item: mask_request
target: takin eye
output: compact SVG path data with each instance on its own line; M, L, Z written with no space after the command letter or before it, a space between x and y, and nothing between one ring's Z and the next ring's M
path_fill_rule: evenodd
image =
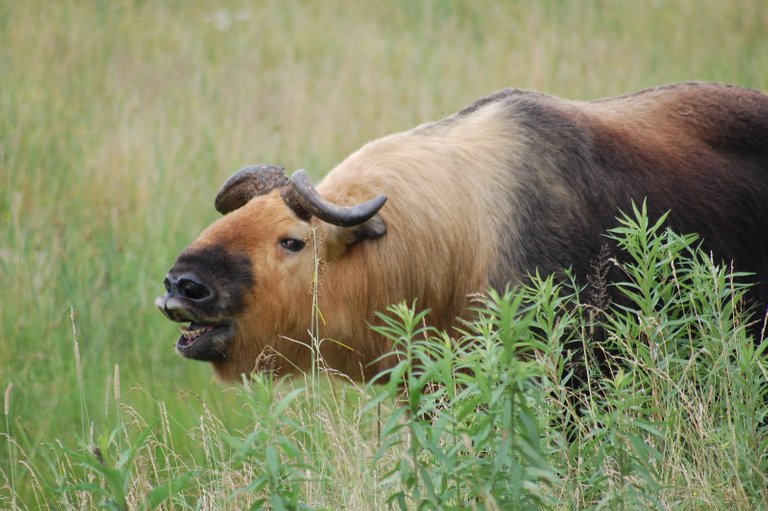
M305 245L304 241L294 238L285 238L279 241L282 247L291 252L297 252L303 249Z

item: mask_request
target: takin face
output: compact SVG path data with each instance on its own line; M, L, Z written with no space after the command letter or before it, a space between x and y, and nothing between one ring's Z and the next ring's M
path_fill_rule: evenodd
M254 371L275 371L287 364L302 367L309 351L294 340L305 337L312 306L312 289L317 260L331 258L362 240L380 237L386 233L386 226L377 213L387 199L383 195L358 206L346 207L332 204L321 198L309 183L303 171L297 171L290 182L279 167L261 165L241 169L223 185L216 199L216 208L226 216L207 228L196 241L181 253L164 281L167 293L156 300L156 304L168 319L182 324L175 350L184 357L212 363L221 379L232 380ZM325 227L319 230L309 222L314 217L323 219Z

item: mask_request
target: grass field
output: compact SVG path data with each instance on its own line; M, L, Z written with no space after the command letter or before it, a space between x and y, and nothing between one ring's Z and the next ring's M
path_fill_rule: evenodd
M318 179L346 155L370 139L448 115L481 96L505 87L528 88L577 99L597 98L676 81L709 80L768 90L768 5L763 1L497 1L353 2L264 0L259 2L105 1L59 2L0 0L0 383L6 391L0 435L0 508L90 508L100 501L133 507L158 503L173 509L237 509L255 504L260 495L280 495L315 508L386 509L387 499L411 483L385 475L403 452L387 451L379 456L378 414L367 405L376 391L322 378L272 384L258 380L250 389L222 387L206 365L183 361L173 353L177 329L154 310L153 298L163 292L162 278L179 251L216 217L212 196L229 173L248 163L267 162L307 169ZM622 487L613 471L591 482L576 465L536 481L550 489L524 504L559 509L597 508L752 509L767 505L763 469L766 435L723 425L742 422L701 421L695 438L665 437L656 488L641 484L644 472L628 471ZM306 453L317 453L311 469L297 464L306 481L270 463L276 453L258 451L265 442L288 447L297 437L292 431L304 432ZM270 441L247 437L256 424L272 424ZM269 484L237 493L264 474L270 474ZM479 497L465 506L493 509L493 501ZM93 464L93 447L99 446L107 460ZM288 423L275 405L291 410ZM279 510L279 500L263 504Z

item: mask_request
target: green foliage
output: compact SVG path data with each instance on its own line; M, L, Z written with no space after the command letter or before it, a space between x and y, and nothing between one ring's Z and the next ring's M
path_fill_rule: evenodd
M471 324L474 333L456 342L444 333L418 326L425 318L425 313L415 313L414 307L396 306L390 308L391 316L379 315L385 324L373 329L392 340L395 350L391 355L399 362L379 376L389 382L379 390L379 399L397 399L404 388L406 405L390 416L381 434L381 448L375 460L380 460L385 452L393 448L403 449L404 454L399 463L384 473L383 485L398 480L402 488L388 497L402 509L455 509L470 501L481 502L486 508L521 509L540 503L542 485L555 479L540 446L540 428L532 404L539 394L533 379L538 375L537 363L519 358L530 345L519 340L529 326L531 314L520 316L521 296L494 296L493 309Z
M67 465L73 468L81 467L85 469L85 473L60 474L67 479L74 477L76 482L72 484L66 483L59 487L62 502L73 506L78 497L70 495L77 492L86 492L103 499L96 503L101 508L117 511L123 511L129 509L127 497L134 477L132 473L135 469L135 460L140 451L147 448L147 442L155 427L146 427L132 442L130 446L120 452L117 460L112 467L104 454L119 450L119 436L125 433L122 426L112 431L110 435L100 437L96 446L82 445L80 450L73 450L60 445L55 448L67 459ZM145 494L139 505L134 505L130 508L147 510L155 509L188 486L194 476L194 472L188 472L182 476L159 482Z
M304 502L302 484L306 479L307 466L304 460L306 450L302 448L298 438L308 434L307 429L299 422L291 418L286 412L289 407L297 407L296 400L307 390L303 388L294 389L281 397L269 376L255 376L253 380L247 383L242 395L252 415L255 430L243 437L224 433L223 438L232 448L241 465L235 468L255 473L256 477L245 486L236 490L235 494L250 493L264 496L253 503L250 509L262 509L266 508L282 511L290 511L310 509Z

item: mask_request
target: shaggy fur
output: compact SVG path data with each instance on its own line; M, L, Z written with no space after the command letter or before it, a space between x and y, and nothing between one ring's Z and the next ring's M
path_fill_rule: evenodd
M368 379L384 367L372 362L391 348L368 328L376 311L403 300L431 309L430 322L440 328L452 328L458 316L466 316L470 294L518 283L536 269L548 274L570 266L584 279L605 241L604 230L616 225L616 215L646 198L653 217L671 209L669 224L680 232L698 232L717 258L734 262L737 269L757 273L753 297L764 313L768 297L768 96L755 91L713 84L690 83L651 89L635 94L591 102L568 101L533 92L506 89L481 100L449 118L371 142L333 169L317 187L322 197L339 204L357 204L381 193L390 198L379 214L387 234L371 240L359 234L359 228L339 228L318 220L302 221L282 202L278 191L255 198L210 226L186 253L217 246L250 259L254 282L241 311L232 313L238 332L224 359L213 363L220 377L232 380L255 369L288 370L308 367L310 350L294 341L307 342L311 315L314 250L322 259L318 302L324 319L320 336L344 343L323 342L323 356L330 366L356 379ZM303 251L290 254L279 242L287 235L308 240Z

